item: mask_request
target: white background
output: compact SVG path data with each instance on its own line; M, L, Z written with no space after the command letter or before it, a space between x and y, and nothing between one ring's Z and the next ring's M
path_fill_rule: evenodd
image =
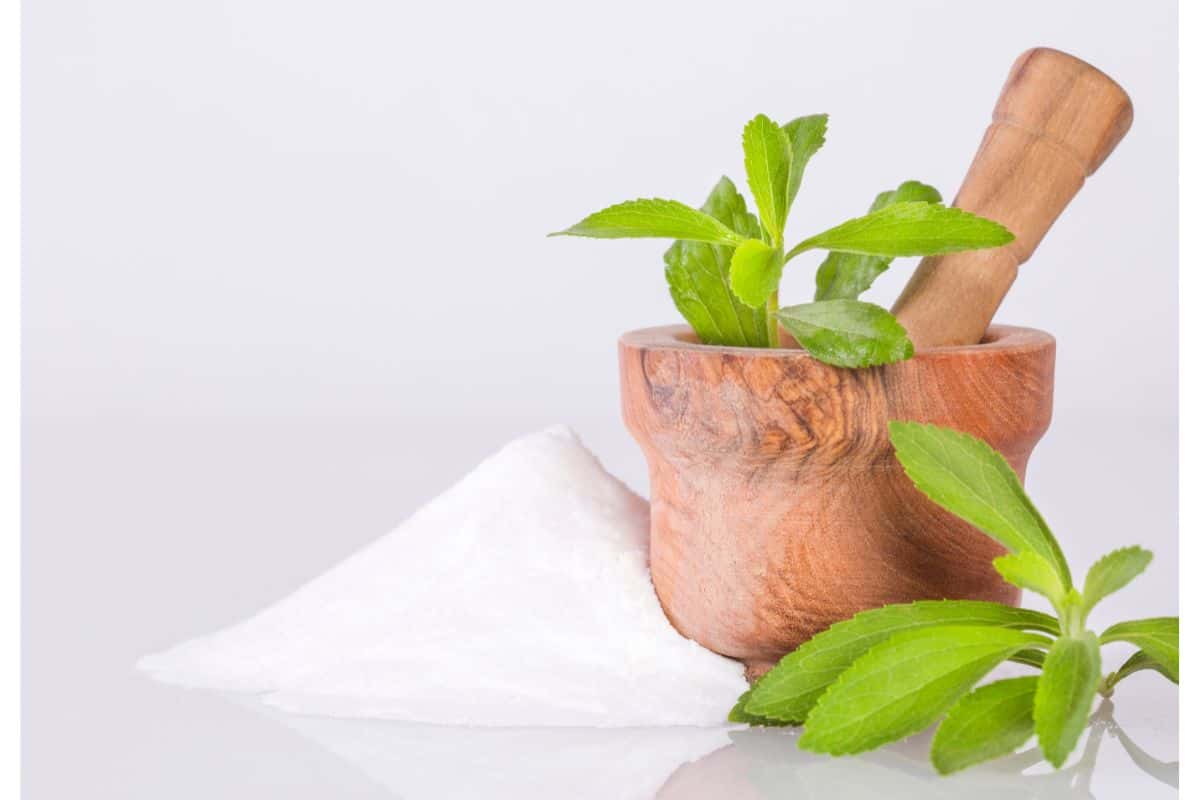
M638 196L667 196L698 204L722 172L743 185L739 132L749 117L831 113L829 141L809 167L788 229L792 239L862 212L877 191L916 177L954 196L1011 62L1026 47L1049 44L1109 71L1134 97L1134 127L1025 266L997 319L1046 328L1059 339L1055 423L1030 464L1029 487L1079 569L1111 547L1138 541L1157 552L1152 571L1098 618L1176 612L1177 46L1172 2L605 3L207 2L41 0L24 8L24 295L26 762L29 796L132 796L237 791L258 773L213 743L245 732L240 716L206 729L207 707L130 674L135 656L246 616L388 528L509 438L556 421L568 422L618 475L643 490L641 457L619 423L614 339L623 330L677 320L662 277L661 243L545 239L546 235L609 203ZM244 747L281 756L269 787L314 753L253 737ZM807 299L815 260L790 264L783 301ZM901 260L870 295L888 305L915 264ZM352 774L297 781L347 791Z

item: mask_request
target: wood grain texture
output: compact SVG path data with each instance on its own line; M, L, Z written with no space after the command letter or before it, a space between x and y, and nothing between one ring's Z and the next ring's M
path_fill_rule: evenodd
M994 109L993 118L953 205L1003 223L1017 236L1014 242L1002 248L925 258L921 263L892 309L917 348L978 343L1023 264L1086 180L1105 160L1130 127L1133 116L1132 103L1124 90L1103 72L1071 55L1047 48L1035 48L1016 59Z
M1055 347L1052 336L1032 329L993 326L984 345L926 350L906 362L855 371L825 365L801 350L701 346L686 325L627 332L619 342L623 419L644 453L649 469L651 496L650 568L656 590L669 619L681 632L714 651L742 660L754 677L820 630L863 609L923 598L971 598L1016 603L1020 593L1000 579L990 562L1004 551L989 538L932 504L912 486L893 454L885 425L894 418L947 425L985 439L1000 451L1022 478L1030 452L1050 423Z

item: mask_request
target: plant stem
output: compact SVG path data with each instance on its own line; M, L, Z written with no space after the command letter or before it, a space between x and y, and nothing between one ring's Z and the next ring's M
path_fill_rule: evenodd
M780 347L778 322L776 320L776 313L779 307L778 291L772 293L766 304L768 345L771 349Z

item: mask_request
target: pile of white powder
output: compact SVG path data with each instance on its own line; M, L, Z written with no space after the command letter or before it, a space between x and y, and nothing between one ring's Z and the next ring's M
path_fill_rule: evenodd
M745 685L740 664L708 651L677 633L665 618L648 577L648 504L608 473L568 428L557 426L510 443L403 524L279 602L236 626L142 659L138 666L161 680L182 685L261 693L268 704L288 711L346 717L377 717L443 724L490 726L636 726L720 724Z

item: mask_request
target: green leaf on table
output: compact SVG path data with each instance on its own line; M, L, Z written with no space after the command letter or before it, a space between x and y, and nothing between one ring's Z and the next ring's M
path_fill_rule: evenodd
M1017 652L1027 648L1048 645L1050 641L1038 635L992 626L938 626L900 633L870 649L838 677L807 716L804 733L797 744L804 749L836 755L859 753L905 737L928 727L988 672Z
M810 354L822 362L844 367L865 367L901 361L912 356L913 348L905 330L887 310L877 305L856 300L828 300L786 307L778 310L776 318Z
M757 726L763 726L784 727L792 724L753 714L746 710L746 704L753 690L748 688L739 698L727 716L727 721L735 723L744 723Z
M939 254L968 250L984 249L1008 244L1015 238L1005 227L995 222L958 209L928 202L898 202L862 217L852 219L807 239L788 252L787 258L808 250L819 249L892 257Z
M676 240L664 255L666 277L675 305L697 334L702 343L716 345L762 347L769 346L766 308L751 308L737 298L730 287L730 266L734 248L726 245ZM747 211L745 201L728 177L722 177L710 193L701 210L725 225L739 235L753 239L761 235L756 217Z
M1014 553L1033 552L1043 557L1053 566L1064 591L1071 586L1070 572L1056 540L1042 517L1025 493L1017 476L1002 456L983 441L951 429L913 422L893 421L889 423L890 436L898 459L918 489L935 503L978 528Z
M1100 636L1100 643L1105 644L1115 641L1123 641L1139 647L1165 669L1165 675L1175 683L1179 683L1179 617L1160 617L1118 623L1105 630Z
M597 238L665 238L697 241L736 246L744 239L713 217L677 201L658 199L639 199L614 205L588 216L569 228L549 235L554 236L566 235Z
M791 145L791 155L786 206L790 210L803 178L803 174L809 160L824 144L828 121L828 114L817 114L794 119L782 126L783 130Z
M1047 654L1038 683L1034 703L1035 727L1040 747L1047 760L1056 768L1062 765L1073 750L1087 723L1101 675L1099 642L1093 633L1086 632L1076 637L1064 636L1057 639Z
M813 300L846 299L856 299L873 284L874 280L888 268L892 261L891 257L841 252L830 252L819 267L816 276L817 289ZM899 202L941 202L941 195L934 187L915 181L906 181L896 189L882 192L876 197L868 212L874 212Z
M1053 617L1039 612L986 601L927 600L886 606L862 612L851 618L834 624L812 638L784 657L752 687L744 704L746 713L783 722L802 723L821 695L840 674L871 648L899 633L946 625L988 626L1058 634L1058 623Z
M931 747L931 759L938 772L944 775L1011 753L1034 735L1033 705L1038 682L1037 675L1001 680L979 687L963 697L951 708L935 734Z
M1172 682L1178 683L1177 677L1173 677L1166 667L1150 656L1143 650L1138 650L1126 660L1122 666L1111 675L1106 682L1108 691L1111 692L1112 688L1122 680L1137 672L1145 670L1154 670Z
M792 142L780 126L760 113L746 125L743 134L743 146L748 184L755 200L762 226L774 244L780 242L788 211L792 155Z
M1112 594L1124 587L1145 570L1152 559L1152 553L1138 546L1133 546L1118 549L1104 556L1092 565L1086 576L1083 591L1083 611L1085 615L1103 598Z
M1030 550L1018 553L1012 553L996 558L993 562L994 567L1007 582L1020 588L1037 592L1050 600L1056 607L1060 606L1065 596L1060 579L1052 564L1039 554Z
M730 271L730 284L737 297L744 303L753 308L762 307L778 289L783 267L782 254L780 250L758 239L746 239L733 252Z

